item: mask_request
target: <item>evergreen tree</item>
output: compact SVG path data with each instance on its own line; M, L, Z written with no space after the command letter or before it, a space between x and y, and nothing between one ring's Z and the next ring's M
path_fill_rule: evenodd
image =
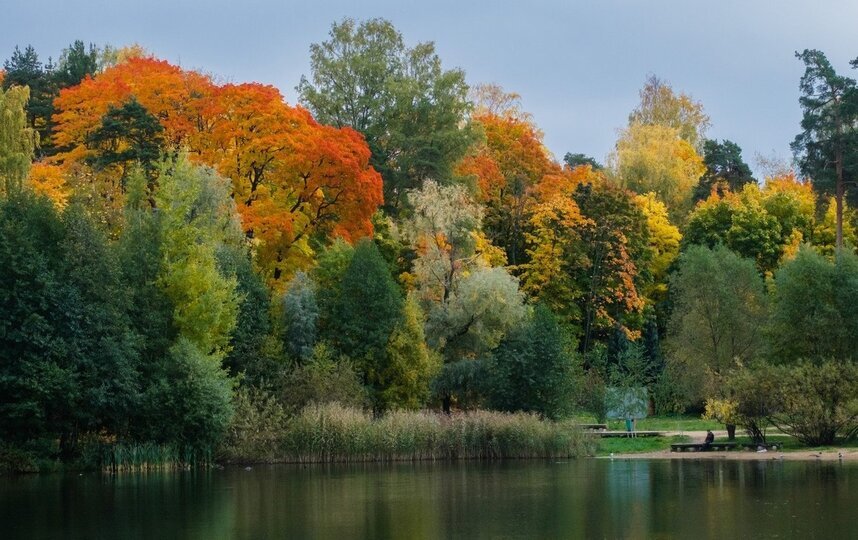
M236 295L239 301L235 328L231 335L227 354L224 360L224 364L233 376L243 372L250 383L256 383L267 375L271 376L274 370L265 351L265 345L271 331L270 308L270 295L262 277L254 270L252 262L246 248L232 245L221 245L217 251L218 270L222 275L235 276L236 282Z
M743 160L741 154L741 148L736 144L726 139L721 142L716 140L706 139L703 144L704 157L703 162L706 169L694 190L694 199L698 201L706 199L714 188L722 194L725 188L735 193L740 191L745 184L755 182L750 168Z
M62 51L56 70L52 73L56 86L60 89L77 85L87 76L93 76L98 70L99 50L94 44L90 44L87 50L82 40L77 40Z
M805 72L800 81L801 96L799 100L803 111L801 126L803 131L795 139L791 146L798 159L802 173L813 181L815 189L825 194L834 195L836 203L836 248L843 248L843 201L846 184L855 181L858 170L858 132L854 129L858 118L858 94L855 80L837 74L825 55L817 50L806 50L795 55L805 64Z
M325 337L342 354L354 359L365 383L372 386L377 391L381 390L379 383L381 374L386 368L387 359L386 348L394 327L401 318L403 304L400 290L390 275L388 267L375 244L370 239L364 239L357 244L351 261L342 278L339 288L339 295L332 307Z
M560 417L569 412L574 400L573 357L570 347L556 318L547 307L538 304L530 318L511 331L495 352L489 366L490 378L492 382L489 392L493 406L502 410L535 412L550 418Z
M131 166L138 165L151 177L164 144L162 137L163 128L157 118L148 111L133 97L120 107L111 106L101 120L101 125L87 136L86 147L96 152L87 161L98 169L114 166L119 166L124 180Z

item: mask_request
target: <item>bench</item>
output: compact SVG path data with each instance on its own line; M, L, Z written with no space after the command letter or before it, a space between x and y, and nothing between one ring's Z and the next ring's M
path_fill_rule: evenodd
M671 452L698 451L730 450L737 447L737 443L733 442L713 442L708 445L701 443L671 443Z

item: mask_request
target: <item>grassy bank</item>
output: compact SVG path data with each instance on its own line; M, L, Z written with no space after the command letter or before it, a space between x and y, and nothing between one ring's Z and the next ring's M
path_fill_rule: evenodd
M650 437L628 438L602 438L597 440L597 445L596 456L607 456L613 454L625 454L644 453L662 451L670 448L671 443L691 442L690 438L686 436L674 436L672 437Z
M281 462L300 463L476 459L563 458L592 455L595 450L594 441L569 422L555 422L543 420L533 415L479 411L449 415L421 412L393 412L376 419L367 413L335 404L309 406L296 416L285 420L279 432L262 431L234 434L222 450L220 457L227 462Z

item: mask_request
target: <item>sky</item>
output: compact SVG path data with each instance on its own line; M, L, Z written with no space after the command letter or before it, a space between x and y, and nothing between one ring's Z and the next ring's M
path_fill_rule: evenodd
M188 68L201 70L229 82L256 81L276 85L291 104L296 101L295 87L303 74L309 75L309 46L326 39L332 23L346 17L361 19L384 17L394 24L409 45L432 40L445 68L463 68L469 84L495 83L522 96L522 104L545 134L545 144L559 160L567 152L590 154L602 162L614 147L618 130L624 127L647 75L654 74L703 104L712 121L708 137L733 140L743 148L745 159L755 168L754 155L791 159L789 145L799 130L798 83L804 69L794 52L812 47L824 51L837 70L853 77L848 62L858 56L858 2L823 0L808 2L793 0L519 0L515 1L439 0L305 0L299 3L287 0L13 0L1 10L7 20L0 35L0 58L9 58L15 45L33 44L41 57L56 56L74 40L117 46L137 43L159 57Z

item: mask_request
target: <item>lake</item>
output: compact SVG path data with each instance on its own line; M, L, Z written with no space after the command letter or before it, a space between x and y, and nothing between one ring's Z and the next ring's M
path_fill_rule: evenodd
M97 473L0 477L0 538L181 538L185 539L260 538L546 538L858 538L858 465L814 462L677 460L652 461L587 459L573 461L309 466L278 465L193 472L103 475Z

